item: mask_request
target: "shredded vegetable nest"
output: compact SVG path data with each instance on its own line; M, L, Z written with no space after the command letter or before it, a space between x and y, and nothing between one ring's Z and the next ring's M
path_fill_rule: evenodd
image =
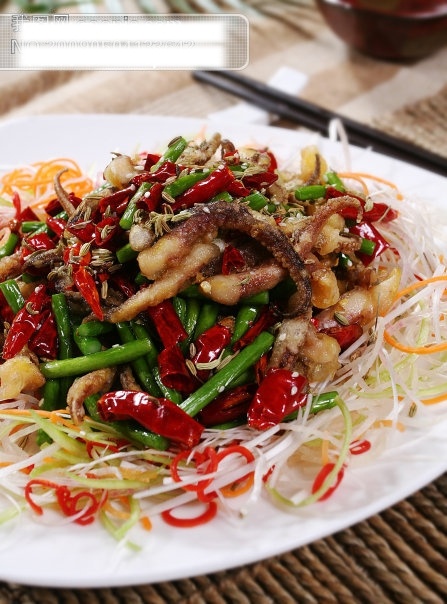
M217 133L208 140L189 141L179 135L161 154L114 155L95 186L71 159L51 160L11 172L2 178L3 227L0 245L0 287L2 322L0 381L0 520L3 524L24 513L37 521L50 515L85 526L99 521L118 540L126 540L136 524L149 531L156 515L175 527L191 527L211 520L218 514L239 517L264 498L290 510L298 510L333 496L343 497L343 479L351 467L376 458L399 434L429 417L430 405L444 402L447 395L446 265L435 243L429 219L390 182L370 174L334 172L315 146L303 148L297 169L281 169L270 150L238 147Z

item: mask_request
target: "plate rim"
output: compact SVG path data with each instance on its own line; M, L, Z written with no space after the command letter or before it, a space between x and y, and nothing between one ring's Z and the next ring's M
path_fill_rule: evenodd
M405 499L443 474L447 469L447 461L438 460L424 478L414 475L413 480L406 490L402 488L398 497L393 496L369 503L366 514L364 508L353 514L343 522L338 522L336 529L324 526L319 534L309 539L293 544L294 538L285 539L282 546L277 544L263 548L259 555L254 555L247 550L240 549L234 557L232 563L227 563L223 566L211 559L205 564L201 570L193 565L190 569L184 568L181 573L170 571L150 579L138 573L119 576L119 572L113 576L108 575L96 580L92 577L79 578L74 580L68 576L49 577L25 576L21 572L5 571L3 563L0 568L0 580L45 587L82 588L116 587L121 586L153 583L161 581L170 581L229 569L256 562L291 550L328 536L364 520ZM0 135L9 127L20 129L31 123L49 123L64 119L76 121L97 120L102 122L125 121L136 123L141 120L152 122L168 121L172 123L196 125L205 124L217 124L219 121L192 117L139 115L135 114L98 114L94 113L82 114L70 114L60 113L35 116L17 116L0 122ZM247 124L243 127L256 131L273 131L277 133L286 132L296 134L300 145L303 133L278 127L253 124ZM304 136L335 145L342 145L313 133L305 133ZM444 178L417 167L413 169L436 180ZM358 153L372 153L371 157L377 156L384 159L384 155L351 146ZM393 165L409 165L391 158L385 158Z

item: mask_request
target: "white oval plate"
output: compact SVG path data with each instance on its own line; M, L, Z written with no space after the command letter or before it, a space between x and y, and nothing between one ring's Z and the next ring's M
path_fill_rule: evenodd
M218 571L257 561L298 547L346 528L400 501L441 475L447 468L447 406L443 404L427 410L427 427L406 431L397 444L368 466L354 468L348 472L340 489L328 500L296 513L283 512L265 499L257 503L244 518L232 519L219 517L206 525L191 529L174 529L155 519L152 532L141 531L135 539L142 547L136 552L118 545L100 525L83 527L60 522L60 518L48 516L38 522L27 512L17 521L0 527L0 580L32 585L76 588L121 586L172 580ZM101 171L110 159L112 150L130 153L139 149L149 151L162 150L167 142L176 135L193 136L205 127L208 133L219 131L238 144L252 143L273 148L281 163L297 155L304 144L317 143L333 168L346 168L345 151L341 145L310 134L253 125L212 123L194 119L129 115L54 115L13 120L0 124L0 171L22 164L62 156L72 157L93 174ZM428 172L365 150L350 148L352 167L359 171L372 172L396 183L404 193L421 199L421 211L438 209L442 220L447 223L441 192L445 192L446 179Z

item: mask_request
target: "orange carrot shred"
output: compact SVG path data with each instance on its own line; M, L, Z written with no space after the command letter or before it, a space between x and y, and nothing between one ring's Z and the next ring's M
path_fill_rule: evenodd
M327 439L323 439L321 445L321 454L322 464L323 466L330 462L329 455L329 440Z
M386 179L377 176L372 174L360 172L342 172L337 174L341 178L350 178L359 181L362 186L363 192L367 195L369 194L369 190L364 180L372 180L384 184L397 191L397 198L401 200L403 199L403 195L398 191L398 187L392 182Z
M401 290L396 294L395 301L419 288L429 285L436 282L447 281L447 275L440 275L417 281L413 283Z
M388 419L381 419L383 420L378 420L374 422L373 426L376 428L387 427L394 427L401 432L405 432L405 426L400 422L396 422L392 420Z
M447 393L443 393L443 394L433 397L425 399L422 400L422 403L426 405L439 404L437 403L443 402L447 400Z
M73 159L62 157L43 162L37 162L30 165L17 168L2 176L0 180L0 196L12 196L15 190L34 197L29 204L33 209L43 208L51 199L55 198L54 185L54 177L61 169L68 169L61 176L61 182L68 191L73 193L78 197L82 197L93 189L93 181L83 173L79 165Z
M254 482L254 474L255 473L251 472L240 480L233 483L225 486L220 489L221 494L228 498L232 498L237 497L247 492L252 486Z
M447 349L447 341L435 344L431 344L424 346L412 346L401 343L390 334L388 330L384 330L384 339L388 344L401 351L410 354L431 354L446 351ZM405 296L411 293L417 289L439 282L447 281L447 275L441 275L417 281L404 288L397 293L394 302Z
M401 343L392 336L386 331L384 333L384 339L388 344L401 351L410 354L417 354L421 355L428 354L433 354L439 352L443 352L447 350L447 341L441 343L424 346L412 346L406 345Z
M142 516L140 519L140 523L144 530L148 531L152 530L153 526L151 520L146 516Z
M346 173L338 173L339 178L348 178L356 181L360 183L364 195L368 197L369 191L368 187L363 178L356 174L348 172L344 172Z

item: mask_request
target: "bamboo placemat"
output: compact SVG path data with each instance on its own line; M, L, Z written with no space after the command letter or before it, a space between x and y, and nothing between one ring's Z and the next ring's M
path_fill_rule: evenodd
M440 604L447 600L447 477L443 476L418 492L387 510L335 535L272 558L239 568L177 581L121 588L80 590L34 588L0 583L0 604L62 603L147 604L249 604L291 603ZM284 64L306 76L306 84L300 93L303 97L417 143L447 156L447 48L414 64L386 63L349 51L325 26L310 0L269 2L258 0L175 2L153 0L145 4L147 10L178 12L181 3L185 9L199 11L244 12L250 17L250 63L247 74L267 81ZM200 117L228 108L238 101L230 96L194 82L189 72L36 72L0 73L0 115L3 119L47 113L132 113ZM126 12L139 12L144 3L124 2ZM111 12L104 2L93 6L97 11Z
M239 568L172 582L108 589L49 589L0 584L0 604L231 604L339 604L392 604L442 604L447 598L447 477L444 476L412 496L382 513L332 536L267 560ZM82 574L82 560L78 570Z

